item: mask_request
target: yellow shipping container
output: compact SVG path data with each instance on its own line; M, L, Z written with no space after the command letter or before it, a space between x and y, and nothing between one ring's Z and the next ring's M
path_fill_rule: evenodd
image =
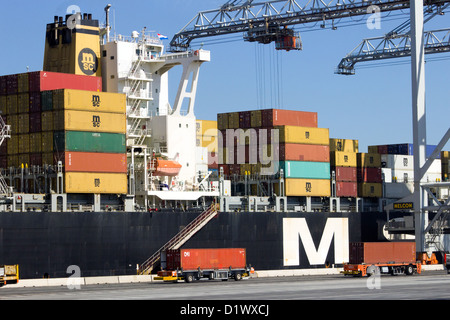
M10 124L11 129L11 133L14 134L18 134L19 132L19 126L18 121L19 119L17 114L9 114L7 117L6 121L9 126Z
M324 145L329 145L329 129L325 128L299 127L295 126L277 126L276 129L279 129L279 136L280 142L289 143L305 144Z
M18 154L14 154L12 155L8 155L8 167L19 167L19 156Z
M330 180L312 179L285 179L285 196L297 196L328 197L331 195ZM277 194L279 194L276 189Z
M18 114L18 133L21 134L29 133L29 113Z
M8 155L17 155L19 152L19 136L17 135L12 135L8 142L7 147L7 151Z
M357 166L360 167L372 167L381 168L381 155L377 153L357 153Z
M361 197L370 197L381 198L382 196L382 184L380 183L358 183L358 196Z
M231 112L233 113L228 113L228 129L235 129L239 128L239 112Z
M42 164L45 165L53 165L55 164L54 157L54 153L52 152L45 152L43 153L42 154Z
M218 114L217 117L218 121L217 122L218 128L219 130L223 130L228 129L228 114L224 114L226 113L222 114Z
M240 164L240 173L242 176L246 175L250 175L252 170L251 164Z
M99 194L127 194L127 174L92 173L87 173L71 172L69 173L65 173L65 189L66 193L76 193Z
M42 131L52 131L54 130L53 113L55 112L51 111L46 111L41 113L41 123Z
M350 167L357 167L357 153L352 152L348 152L332 151L334 152L330 152L330 164L331 166Z
M18 95L16 94L12 94L14 95L8 95L6 98L7 109L7 113L10 115L17 114L18 112Z
M7 97L5 96L0 95L0 112L3 116L7 116L8 114L7 101Z
M18 157L18 165L20 168L23 164L24 167L30 167L30 155L28 154L19 154Z
M378 146L368 146L368 153L378 153Z
M30 152L30 135L28 134L22 134L18 136L19 152L17 153L21 154L28 153Z
M17 79L18 77L18 93L24 93L29 92L29 74L27 73L21 73L23 74L18 74Z
M42 134L40 133L31 133L30 136L29 152L32 153L41 153L42 151Z
M255 111L251 111L251 127L253 128L257 128L262 127L262 114L261 110L257 110Z
M19 93L17 97L17 105L18 113L29 113L30 110L29 107L30 102L29 95L28 93Z
M65 89L63 90L56 90L53 95L54 101L54 110L62 109L71 110L101 112L112 113L126 113L126 95L124 94L90 91Z
M53 147L54 135L53 131L49 131L45 132L42 132L41 135L41 149L43 153L52 152L53 152Z
M336 139L332 138L334 139L330 139L330 150L331 152L336 151L349 152L358 153L359 151L359 141L357 140L343 139Z
M53 116L54 130L82 131L89 132L119 133L124 135L126 132L126 114L85 112L83 111L65 110L67 111L55 111Z
M199 141L201 142L199 146L204 147L208 149L208 152L218 152L218 141L217 137L211 136L203 136L203 138Z
M217 121L201 120L197 120L196 126L197 128L197 137L202 136L212 136L217 137L218 133L217 132L218 128L218 124Z

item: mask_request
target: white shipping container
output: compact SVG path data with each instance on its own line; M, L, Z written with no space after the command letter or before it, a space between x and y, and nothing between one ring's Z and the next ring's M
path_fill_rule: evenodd
M395 183L401 183L414 182L414 171L412 170L392 169L392 182Z
M414 170L414 163L413 156L407 155L386 154L382 154L381 157L382 167L387 168L403 170Z
M384 180L383 181L387 183L392 183L392 169L390 168L384 168L380 169L382 170L382 175L384 178Z
M408 183L387 183L383 186L385 186L385 197L388 198L395 199L399 199L403 198L412 194L414 190L414 185L413 181Z

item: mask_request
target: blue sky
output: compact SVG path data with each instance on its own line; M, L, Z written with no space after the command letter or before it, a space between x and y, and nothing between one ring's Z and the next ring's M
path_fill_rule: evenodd
M388 62L405 62L396 65L357 69L354 76L335 75L334 71L340 60L365 38L382 36L409 18L409 11L381 18L381 29L369 30L362 17L337 23L338 30L316 28L302 32L303 51L277 52L272 45L263 46L245 42L235 37L236 41L211 44L205 39L204 49L211 50L212 61L202 66L196 104L196 114L198 119L215 120L217 113L276 107L286 109L319 112L319 127L330 129L331 138L359 139L361 152L367 152L368 145L412 142L412 117L410 65L407 58L392 60ZM115 32L129 36L133 30L140 31L143 27L168 36L166 43L200 11L216 8L227 1L207 0L112 0L108 2L79 0L63 1L48 0L40 1L23 0L19 1L1 1L2 17L0 21L2 41L0 56L0 74L11 74L42 69L46 23L51 23L55 15L63 16L70 5L78 5L83 12L93 13L94 18L104 22L105 16L103 9L107 3L111 3ZM448 129L450 121L449 90L450 59L426 62L427 144L437 144ZM450 27L449 12L426 24L425 30L429 30ZM172 102L178 85L179 70L175 70L170 82ZM263 88L256 77L265 73L264 82L267 93L261 94ZM278 70L279 84L270 77L270 70ZM218 37L209 41L225 40ZM450 142L445 149L450 151ZM439 57L450 57L448 53Z

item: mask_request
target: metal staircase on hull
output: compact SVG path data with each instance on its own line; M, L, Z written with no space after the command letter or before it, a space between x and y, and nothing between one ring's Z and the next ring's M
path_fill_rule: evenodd
M156 252L146 261L140 265L139 270L139 274L143 275L147 275L151 273L154 268L156 264L160 259L161 252L168 250L174 250L178 249L185 243L195 234L200 230L213 218L217 215L219 208L219 204L213 204L205 211L201 214L188 225L179 233L175 236L168 242Z
M0 115L0 146L2 145L5 140L6 139L11 138L11 127L8 125L6 125L2 117ZM5 180L1 174L0 175L0 196L5 196L9 197L11 194L11 188L9 188Z

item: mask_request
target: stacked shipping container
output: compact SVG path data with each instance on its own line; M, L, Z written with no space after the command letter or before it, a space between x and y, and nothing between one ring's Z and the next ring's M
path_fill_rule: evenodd
M376 153L357 153L357 169L358 191L358 196L365 198L382 198L382 186L381 163L381 159L380 154Z
M0 107L12 129L12 139L6 144L7 158L1 160L2 167L9 167L55 165L59 160L63 163L65 174L65 193L110 193L125 194L127 190L127 163L125 139L126 129L126 99L124 95L101 92L102 84L101 78L48 72L34 72L23 74L0 77L0 92L4 94L0 100Z
M285 176L285 196L330 196L330 165L329 142L329 129L318 128L318 120L317 113L271 109L239 112L218 115L218 127L225 143L219 147L219 162L227 175L270 174L277 174L282 168Z
M330 139L330 159L331 169L334 174L336 183L335 192L335 197L351 197L355 198L358 196L357 189L357 154L359 150L359 140L339 139Z
M196 144L197 148L205 148L207 153L207 158L206 156L208 169L213 170L218 170L218 128L217 121L201 120L197 120L196 125L197 126L196 133ZM200 151L203 157L204 151Z
M450 163L450 152L448 151L442 151L441 154L441 165L442 177L442 181L449 181Z

